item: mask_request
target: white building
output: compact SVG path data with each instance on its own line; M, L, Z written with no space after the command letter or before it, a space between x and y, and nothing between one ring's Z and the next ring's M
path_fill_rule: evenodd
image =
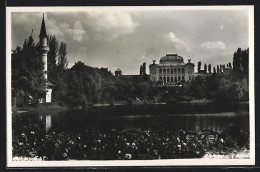
M182 57L176 54L166 54L166 56L161 57L160 60L159 64L156 64L154 59L153 64L149 65L150 73L150 80L154 82L156 82L161 81L165 86L165 84L170 85L174 85L178 84L182 81L189 81L193 79L194 79L194 64L190 62L192 60L188 60L188 63L184 63L184 61Z

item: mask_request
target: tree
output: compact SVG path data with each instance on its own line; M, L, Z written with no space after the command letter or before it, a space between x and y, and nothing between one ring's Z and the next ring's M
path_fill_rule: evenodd
M143 75L146 75L146 63L144 62L142 67Z
M241 50L241 48L237 48L239 49L234 53L233 59L233 63L234 79L239 79L240 83L242 79L245 78L248 80L248 73L249 65L248 67L249 61L249 49L245 50Z
M65 75L65 71L67 67L68 63L67 58L67 48L66 43L62 42L61 42L59 47L58 54L58 61L56 73L57 77L57 83L56 81L55 91L59 92L58 93L58 97L56 98L60 99L60 97L65 95L66 93L66 83L64 81Z
M241 56L241 64L243 72L247 72L249 69L249 47L247 50L243 50Z
M239 49L234 53L233 58L233 68L236 73L240 71L241 71L241 55L242 53L241 48L237 48Z
M16 49L12 51L12 93L14 97L18 95L19 94L23 96L24 98L24 104L28 104L30 102L33 104L37 104L42 97L46 94L46 80L44 77L43 67L43 63L41 60L39 52L39 48L38 44L35 44L33 39L31 35L29 38L25 40L22 49L21 47L17 47Z
M205 73L207 73L207 65L205 63L204 68Z
M187 91L189 96L196 98L196 99L205 98L206 93L205 90L206 82L205 78L199 75L200 76L198 76L193 80L191 82Z
M221 72L220 71L219 65L217 65L217 73Z
M48 39L49 51L47 56L48 60L47 59L48 67L48 80L55 85L58 85L57 81L59 80L58 77L57 72L57 68L56 59L58 55L58 51L59 49L58 45L58 41L55 36L49 36ZM57 97L57 93L58 92L54 91L52 96L54 101L56 100L58 96ZM53 89L55 90L55 88Z
M200 72L201 68L201 61L199 61L198 64L198 74Z
M58 61L58 67L59 65L62 69L66 69L68 64L67 58L66 54L67 56L67 48L66 43L62 42L61 43L59 47L59 51L58 58L59 56Z
M141 64L140 69L140 75L143 75L143 66Z
M211 73L211 64L209 64L208 67L208 72Z
M216 68L214 66L213 71L214 75L216 72Z
M55 70L56 64L56 59L58 55L58 41L55 36L50 36L49 38L48 36L49 51L47 56L48 58L47 63L48 61L48 72L53 72Z

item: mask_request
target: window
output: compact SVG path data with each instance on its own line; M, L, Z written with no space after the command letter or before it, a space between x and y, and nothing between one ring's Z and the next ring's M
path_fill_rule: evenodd
M178 74L180 74L180 68L178 68Z
M184 81L184 76L182 76L182 80Z
M169 81L169 77L167 77L167 83L171 82Z
M166 69L163 69L163 74L166 74Z
M182 69L182 73L183 75L185 71L183 67Z
M162 77L159 77L159 80L162 81Z
M171 68L171 74L173 74L173 68Z
M171 77L171 82L173 82L173 77Z
M175 67L174 69L174 73L176 74L177 73L177 69Z
M177 82L177 77L175 75L175 82Z
M169 74L170 73L168 68L167 70L167 74Z
M162 69L159 69L159 74L162 74Z

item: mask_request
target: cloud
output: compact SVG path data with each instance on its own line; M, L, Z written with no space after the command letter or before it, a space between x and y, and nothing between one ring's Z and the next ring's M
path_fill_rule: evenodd
M174 34L176 33L170 32L169 33L164 35L165 38L167 39L172 43L173 43L176 49L182 49L188 51L190 51L190 49L186 46L184 41L183 41Z
M206 48L207 49L217 49L222 50L226 49L226 44L224 42L220 41L208 41L203 43L202 42L201 46Z
M12 20L12 24L19 25L23 25L25 27L27 26L24 24L33 23L40 23L41 25L41 21L43 14L41 13L29 13L31 12L26 13L14 12L11 14Z
M86 24L90 27L91 27L95 34L96 39L99 39L112 40L118 37L118 36L135 32L135 28L139 25L133 21L132 18L129 13L120 11L121 12L111 11L103 12L97 11L93 11L95 12L88 13L88 19Z
M150 62L150 60L147 56L146 53L143 53L140 57L140 61L143 62Z
M220 26L221 31L222 30L224 29L224 25L222 23Z
M60 23L52 17L47 15L49 14L47 12L44 17L45 17L46 28L48 36L49 35L54 35L59 38L62 39L66 39L63 37L67 36L71 36L73 40L80 41L84 38L86 37L86 32L83 27L81 22L78 20L75 21L72 29L69 24L65 23ZM17 25L21 26L25 29L23 30L27 30L30 32L32 28L34 28L34 32L37 33L41 30L40 29L42 18L42 13L21 13L23 14L17 13L13 13L12 16L12 25L17 26Z
M80 41L83 39L86 33L86 32L83 28L81 22L77 20L78 21L75 21L73 28L70 28L69 24L65 23L60 24L60 27L59 27L64 33L72 35L73 40Z
M58 27L56 20L52 19L54 18L49 18L46 20L46 24L47 34L50 35L54 35L58 37L63 37L64 35L63 31Z
M88 57L87 56L87 48L85 47L82 47L78 48L77 57L80 59Z
M74 24L73 37L74 40L81 41L86 33L86 31L84 30L80 21L76 21Z
M36 32L38 35L40 31L40 28L43 14L41 13L29 13L31 12L26 13L14 12L11 14L12 22L12 26L14 30L18 29L20 33L21 32L25 31L27 36L28 35L31 33L32 29L34 30L34 36Z

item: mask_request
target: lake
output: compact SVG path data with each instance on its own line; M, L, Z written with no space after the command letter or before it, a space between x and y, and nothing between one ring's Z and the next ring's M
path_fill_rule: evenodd
M23 124L28 126L42 121L45 124L47 132L54 131L59 133L64 131L69 132L81 132L87 129L106 130L113 128L123 131L130 130L151 130L162 129L178 130L182 129L186 131L211 130L218 131L226 129L232 126L249 132L249 107L248 103L206 103L194 104L184 103L182 104L148 104L130 105L104 106L92 107L85 109L72 109L64 111L50 111L27 113L22 113L21 116ZM15 114L12 119L15 120Z

